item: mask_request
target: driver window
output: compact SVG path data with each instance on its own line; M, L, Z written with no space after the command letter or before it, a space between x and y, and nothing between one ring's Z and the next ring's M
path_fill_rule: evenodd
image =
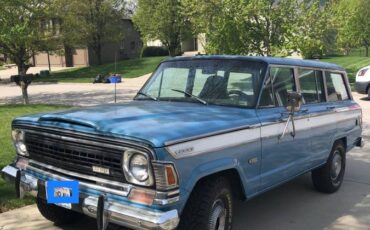
M287 98L288 92L296 91L296 89L294 77L294 73L292 68L282 67L271 67L269 71L269 76L266 80L262 94L260 105L262 107L272 107L276 106L278 107L287 106Z

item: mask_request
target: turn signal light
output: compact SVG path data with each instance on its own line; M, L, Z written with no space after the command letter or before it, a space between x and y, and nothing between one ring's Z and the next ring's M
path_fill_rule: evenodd
M166 175L167 185L171 186L172 185L177 185L177 179L176 172L175 172L173 167L169 165L167 166L165 166Z
M147 205L152 205L154 200L155 195L156 194L152 191L143 190L135 189L136 188L132 189L130 193L128 199L134 202L135 202Z

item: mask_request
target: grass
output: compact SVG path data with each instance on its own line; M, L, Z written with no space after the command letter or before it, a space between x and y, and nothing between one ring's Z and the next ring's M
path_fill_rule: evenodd
M322 61L332 63L339 65L343 67L347 70L348 76L351 84L355 84L355 77L358 70L365 66L366 66L370 65L370 57L350 56L337 56L333 57L327 57L320 60Z
M63 109L70 108L65 106L43 105L1 105L0 108L0 170L5 166L13 161L15 157L15 151L10 137L11 131L11 122L15 117L27 114ZM30 204L34 203L34 199L31 197L27 197L24 199L17 199L15 196L15 190L13 185L6 183L0 176L0 213Z
M37 82L46 82L85 83L92 83L95 78L98 74L102 74L104 76L108 75L112 73L116 73L120 74L125 78L133 78L141 76L152 72L160 62L167 57L144 57L146 58L132 59L117 62L117 68L115 72L115 63L106 64L97 66L93 66L80 68L74 68L61 71L54 72L48 77L42 77L34 81Z

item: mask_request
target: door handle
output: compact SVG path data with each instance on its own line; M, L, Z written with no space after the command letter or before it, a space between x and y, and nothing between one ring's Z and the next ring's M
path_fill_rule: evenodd
M328 110L332 110L336 108L335 106L327 106L327 107Z
M301 109L301 113L308 113L309 111L309 109L307 108L305 109Z

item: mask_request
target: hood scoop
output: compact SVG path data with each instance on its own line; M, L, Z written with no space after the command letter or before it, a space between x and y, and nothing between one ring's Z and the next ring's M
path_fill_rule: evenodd
M73 125L77 125L92 128L97 130L98 128L98 127L95 123L84 120L73 118L57 116L58 115L44 115L39 118L39 121L46 121L63 123Z

